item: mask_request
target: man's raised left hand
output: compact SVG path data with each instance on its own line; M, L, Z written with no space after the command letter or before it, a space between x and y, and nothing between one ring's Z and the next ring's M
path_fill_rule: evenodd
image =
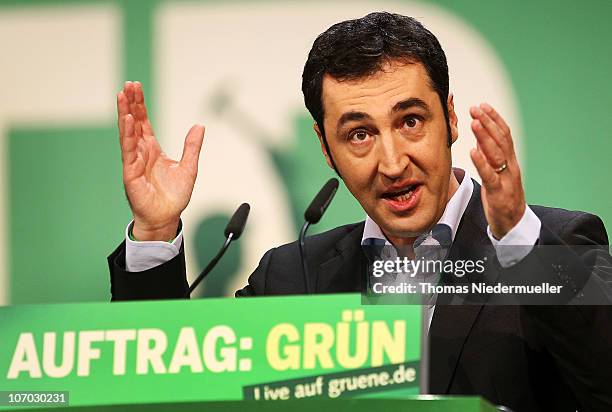
M470 152L472 160L482 180L482 201L486 218L493 236L498 240L504 237L520 220L525 212L526 205L519 164L515 152L510 129L504 120L490 105L484 103L479 106L470 107L470 114L473 118L471 128L477 140L477 147Z

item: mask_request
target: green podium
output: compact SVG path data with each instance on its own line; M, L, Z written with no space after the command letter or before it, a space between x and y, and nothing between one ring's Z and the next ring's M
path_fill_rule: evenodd
M250 410L261 411L300 410L370 411L374 408L423 411L485 411L494 409L479 398L419 396L421 307L416 305L362 305L361 296L356 294L228 299L217 299L15 306L0 308L0 330L3 338L0 347L0 410L28 407L37 410L103 411L183 411ZM63 403L54 403L45 393L60 393Z

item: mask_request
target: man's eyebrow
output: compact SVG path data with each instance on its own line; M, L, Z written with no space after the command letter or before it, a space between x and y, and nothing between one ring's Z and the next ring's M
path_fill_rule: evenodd
M395 104L391 110L392 113L394 113L408 109L408 108L417 107L421 108L429 112L429 107L426 102L418 98L410 98L399 102Z
M426 102L419 98L409 98L395 104L391 110L392 114L413 107L418 107L423 109L429 112L429 107ZM349 111L342 114L337 123L336 129L340 129L345 123L352 121L358 121L366 119L371 119L370 115L364 112Z
M342 114L337 123L337 127L336 128L338 129L346 123L352 121L357 121L367 119L371 119L371 116L366 113L362 112L361 112L349 111L351 112L346 112Z

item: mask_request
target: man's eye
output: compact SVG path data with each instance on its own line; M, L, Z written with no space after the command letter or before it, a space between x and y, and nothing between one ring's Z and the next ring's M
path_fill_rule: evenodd
M404 123L406 127L411 128L416 128L418 125L420 120L416 117L412 116L409 116L404 119Z
M349 140L357 142L361 142L365 141L368 137L368 133L364 130L357 130L349 134Z

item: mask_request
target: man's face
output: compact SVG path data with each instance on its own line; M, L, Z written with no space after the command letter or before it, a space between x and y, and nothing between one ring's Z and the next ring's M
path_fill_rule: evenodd
M345 184L367 213L380 227L387 237L396 245L408 243L417 236L430 228L440 219L451 193L451 155L446 122L439 97L431 86L429 76L421 63L390 62L374 75L362 79L347 81L338 81L330 76L325 76L323 81L322 100L325 114L324 125L330 151ZM450 97L448 103L453 142L457 137L457 120ZM329 159L322 144L329 165ZM315 125L320 140L321 135Z

